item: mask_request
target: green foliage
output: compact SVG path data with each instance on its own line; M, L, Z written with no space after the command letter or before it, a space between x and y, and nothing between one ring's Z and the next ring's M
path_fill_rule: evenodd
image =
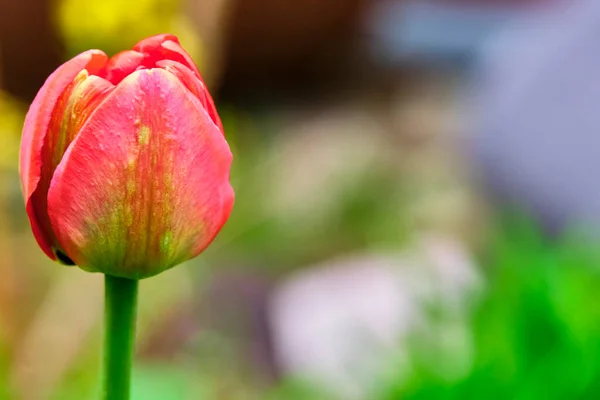
M285 382L273 390L268 393L264 400L283 400L281 399L290 400L332 400L334 399L316 388L312 387L306 383L300 381L290 380Z
M191 399L189 381L185 370L178 368L165 365L141 365L135 369L132 384L132 400L178 400Z
M9 399L13 398L11 393L10 370L9 366L10 358L10 354L3 336L3 333L0 328L0 399Z
M535 228L521 221L512 220L500 228L489 249L481 258L488 286L483 298L478 303L470 319L470 327L475 351L471 367L466 375L453 380L445 379L435 368L436 364L453 361L430 357L415 351L411 351L413 367L410 381L390 385L381 400L415 399L600 399L600 302L596 301L600 285L600 255L582 242L568 238L552 242L546 241ZM417 348L429 345L423 342Z

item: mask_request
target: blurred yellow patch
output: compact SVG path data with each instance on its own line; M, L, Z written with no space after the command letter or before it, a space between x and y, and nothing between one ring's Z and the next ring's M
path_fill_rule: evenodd
M0 170L12 170L16 171L18 168L18 156L21 130L25 114L25 106L10 97L4 93L0 91Z
M146 37L162 33L171 33L178 36L183 46L190 54L196 63L200 63L201 43L195 32L191 23L181 11L181 2L177 0L132 0L128 1L116 0L59 0L56 12L56 19L59 29L65 40L70 57L91 48L98 48L106 52L109 56L122 50L129 49L140 40Z

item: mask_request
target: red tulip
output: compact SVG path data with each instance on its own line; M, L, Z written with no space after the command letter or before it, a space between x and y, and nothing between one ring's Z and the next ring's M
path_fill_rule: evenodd
M20 174L27 212L35 238L42 249L50 258L88 270L121 277L138 279L151 276L197 255L209 245L229 217L233 205L234 193L228 181L232 156L212 99L196 67L174 35L159 35L147 39L109 59L101 50L89 50L62 65L49 77L31 105L24 124L20 154Z

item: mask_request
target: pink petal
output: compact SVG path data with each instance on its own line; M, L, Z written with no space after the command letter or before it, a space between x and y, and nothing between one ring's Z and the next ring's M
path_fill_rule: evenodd
M170 60L162 60L156 63L158 67L163 68L177 76L179 79L200 101L213 121L224 134L224 131L221 120L217 112L214 102L203 81L197 78L197 77L190 69L178 62Z
M145 58L144 54L133 50L127 50L119 53L110 58L101 74L103 77L115 85L122 81L126 76L132 73L143 63Z
M65 154L54 175L48 197L48 212L59 242L73 260L84 269L130 278L142 278L151 276L199 254L214 238L228 217L233 203L233 191L229 183L231 152L222 134L204 111L198 99L190 93L174 75L162 69L139 70L125 78L97 109L82 129Z
M27 213L36 239L41 248L50 258L55 259L52 249L51 239L44 233L39 223L31 202L31 197L37 187L40 180L42 161L42 149L55 104L65 89L72 81L79 72L85 68L96 71L105 64L107 57L104 53L98 50L90 50L79 55L60 66L57 70L50 75L36 96L28 111L23 128L20 151L20 162L19 167L23 194L25 199Z
M165 41L161 46L161 53L163 56L165 58L177 61L190 68L199 79L202 79L200 73L190 55L180 46L178 42L170 41Z
M160 34L142 40L135 45L134 45L133 49L140 52L150 52L160 47L161 44L167 40L179 43L178 39L175 35L169 34Z
M45 234L46 238L50 238L55 253L58 249L64 253L58 246L47 212L47 195L54 172L68 147L78 132L101 101L114 89L114 85L104 79L97 76L89 76L86 70L82 70L67 87L56 102L48 128L41 154L42 164L40 180L36 189L31 197L31 203L39 224Z
M143 40L134 46L133 49L140 52L145 53L152 62L156 63L161 60L166 59L179 62L187 67L200 79L202 79L200 74L194 62L187 52L182 48L177 37L170 34L161 34Z

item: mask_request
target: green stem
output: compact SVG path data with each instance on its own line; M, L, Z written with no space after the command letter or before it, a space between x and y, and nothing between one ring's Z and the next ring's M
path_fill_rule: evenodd
M105 279L105 331L103 385L103 400L130 400L130 383L132 362L135 344L135 334L138 282L135 280L113 277L106 274Z

